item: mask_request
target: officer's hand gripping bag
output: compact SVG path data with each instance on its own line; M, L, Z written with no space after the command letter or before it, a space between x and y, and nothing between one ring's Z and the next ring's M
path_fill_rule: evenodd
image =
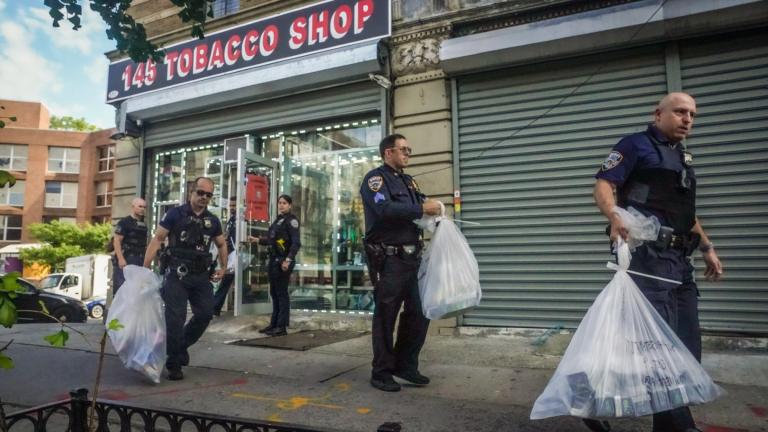
M630 250L633 251L646 241L655 241L658 237L661 225L655 216L645 216L636 209L630 206L626 210L617 206L612 209L612 213L617 213L628 232L628 238L627 242Z
M119 289L108 311L107 323L116 318L124 328L108 331L109 337L124 366L142 373L154 382L159 384L166 357L166 330L162 299L159 291L162 280L148 268L128 264L123 270L125 277L125 282Z
M445 217L443 208L441 217L425 217L414 222L423 228L434 230L431 241L423 255L418 274L418 282L423 312L426 318L433 320L458 315L478 305L481 299L478 264L465 238L453 221Z
M537 419L565 415L587 418L601 417L605 418L645 416L683 406L707 403L723 394L723 390L715 384L689 351L644 296L627 272L630 256L629 246L621 240L617 248L618 264L616 274L595 300L577 329L557 369L543 392L534 403L530 418Z

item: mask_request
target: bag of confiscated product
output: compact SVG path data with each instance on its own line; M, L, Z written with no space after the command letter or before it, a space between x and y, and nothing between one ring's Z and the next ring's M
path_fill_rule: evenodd
M620 239L617 246L618 265L608 265L617 271L614 277L598 296L579 325L557 369L543 392L535 402L530 417L536 419L562 415L568 415L586 418L608 418L644 416L684 406L708 403L724 393L712 380L699 363L645 297L627 272L631 256L628 245Z
M125 367L140 372L156 383L160 383L160 378L166 359L166 330L163 303L160 293L161 278L149 269L133 265L126 265L123 270L125 281L116 294L107 314L107 324L116 318L123 327L118 330L108 330L109 338Z
M445 209L441 203L441 216L433 217L426 216L415 222L422 228L434 232L429 245L423 255L418 274L418 282L423 312L428 319L439 319L457 315L463 313L479 304L481 299L481 291L479 279L479 268L475 257L462 233L451 219L444 217Z

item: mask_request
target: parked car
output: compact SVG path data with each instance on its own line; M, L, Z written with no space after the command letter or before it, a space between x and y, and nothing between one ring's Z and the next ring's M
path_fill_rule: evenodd
M89 316L93 318L98 319L102 318L106 309L106 297L99 297L97 298L92 298L86 301L85 303L88 310Z
M22 289L14 300L18 313L18 324L29 323L54 322L56 321L40 313L30 312L24 311L42 311L41 302L50 314L63 322L87 322L88 310L85 304L81 301L68 296L47 292L39 289L29 281L20 278L17 280Z

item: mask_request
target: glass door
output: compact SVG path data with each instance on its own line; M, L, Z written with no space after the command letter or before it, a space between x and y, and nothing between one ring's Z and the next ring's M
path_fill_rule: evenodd
M239 149L238 156L236 184L238 230L236 235L238 256L235 268L235 315L248 314L262 314L272 312L267 271L268 247L254 242L248 242L249 237L259 238L266 235L271 222L276 216L277 186L277 166L275 162L252 153Z

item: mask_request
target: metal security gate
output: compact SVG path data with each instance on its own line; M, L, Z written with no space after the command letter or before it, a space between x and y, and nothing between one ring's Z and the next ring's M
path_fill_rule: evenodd
M717 284L703 281L703 260L696 259L701 294L700 315L703 327L710 329L768 333L768 36L764 28L761 35L722 38L680 45L682 87L696 98L699 112L689 144L700 185L697 198L698 214L726 268L726 278Z
M593 178L606 154L621 137L644 129L652 119L653 107L669 88L665 47L657 46L522 67L457 80L457 121L459 145L459 179L462 195L462 219L479 222L482 226L464 225L464 232L480 264L483 300L479 308L464 316L463 325L525 327L576 327L598 293L613 274L604 267L609 255L605 220L592 201ZM768 332L768 270L765 261L768 242L765 150L768 127L765 108L767 103L765 83L750 99L746 101L733 92L739 88L740 76L766 80L765 45L733 45L730 39L729 60L713 66L713 59L723 59L715 45L690 50L681 44L683 88L697 96L696 81L710 89L698 104L702 114L708 105L717 106L722 115L706 116L695 124L689 146L698 157L696 164L702 183L699 211L728 268L728 279L718 285L702 283L701 316L705 328ZM700 75L719 68L725 73L723 80L714 86ZM732 46L753 46L738 55ZM697 259L697 275L703 276L703 263ZM735 138L730 131L738 130L744 138ZM745 241L754 247L735 249ZM739 156L728 153L735 144ZM738 111L746 106L749 114ZM669 72L679 76L680 70Z
M315 121L378 112L382 110L382 89L371 82L360 82L276 99L272 99L163 121L151 122L146 126L145 141L145 148L149 148L184 142L192 142L230 135L236 135L255 130L266 130L300 124L305 124Z

